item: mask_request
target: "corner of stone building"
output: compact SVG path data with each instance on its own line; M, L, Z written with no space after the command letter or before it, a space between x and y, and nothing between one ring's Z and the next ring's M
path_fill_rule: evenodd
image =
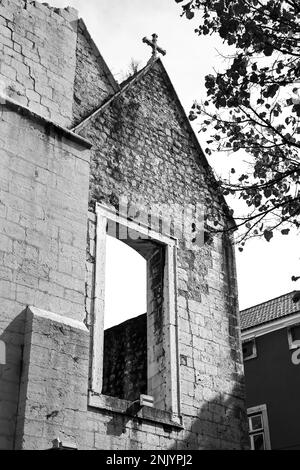
M22 369L16 432L15 449L49 450L55 438L66 439L76 443L80 443L87 407L87 398L89 355L89 333L84 323L33 307L27 307L26 318Z
M6 99L2 106L0 125L1 131L6 137L1 143L0 171L2 184L0 217L1 269L7 280L1 280L0 291L0 338L6 345L6 364L0 375L0 447L4 449L33 447L32 431L37 439L44 435L43 440L37 444L41 449L49 445L49 433L56 409L48 411L45 397L55 391L57 385L52 376L46 388L45 377L37 381L40 392L34 390L34 370L39 367L43 373L47 368L34 361L39 357L48 361L56 347L55 331L39 336L40 343L34 343L31 339L35 326L42 321L46 324L50 319L37 314L34 309L26 309L28 304L37 308L59 313L63 319L56 319L64 324L71 318L81 321L84 317L85 249L89 178L89 143L16 103ZM68 421L72 424L71 414L76 412L69 402ZM17 433L14 443L16 415L19 406ZM53 343L49 352L46 346L49 334ZM38 404L39 400L38 393L41 393L41 409ZM24 360L22 363L22 351L24 345ZM20 390L20 377L22 373L22 381ZM46 425L40 422L42 416ZM82 396L88 396L85 390ZM83 378L82 385L87 383ZM81 333L89 337L89 333ZM24 338L24 323L26 330Z
M0 53L0 78L1 96L6 96L16 101L23 106L29 107L32 111L65 127L69 127L72 123L73 88L75 79L76 59L76 50L78 19L78 12L72 8L55 8L46 3L28 0L6 0L0 3L0 14L1 18L0 41L2 47Z

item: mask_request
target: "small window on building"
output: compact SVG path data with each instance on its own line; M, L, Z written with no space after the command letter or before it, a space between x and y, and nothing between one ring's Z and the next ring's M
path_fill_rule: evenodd
M270 442L268 422L266 405L259 406L248 409L247 414L248 412L249 432L250 438L251 450L270 450Z
M243 359L244 361L257 357L257 355L256 344L255 339L244 341L242 346L243 354Z
M288 328L288 335L289 349L295 349L299 348L300 342L300 324L296 324L298 325L294 325Z

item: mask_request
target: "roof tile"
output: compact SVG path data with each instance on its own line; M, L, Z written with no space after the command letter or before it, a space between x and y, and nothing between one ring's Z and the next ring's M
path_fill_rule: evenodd
M285 294L281 296L262 303L249 308L245 309L240 312L241 320L241 329L244 330L287 316L296 313L300 311L300 301L295 303L292 299L294 295L297 291L292 291L292 292Z

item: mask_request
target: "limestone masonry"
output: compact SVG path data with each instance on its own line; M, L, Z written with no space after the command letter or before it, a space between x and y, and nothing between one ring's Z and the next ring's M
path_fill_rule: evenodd
M0 347L0 449L50 449L55 438L81 449L248 449L248 444L234 251L231 236L226 233L210 236L208 222L204 224L204 244L196 245L195 240L203 230L195 214L200 207L206 213L214 211L225 228L232 223L227 206L216 188L212 172L192 130L160 58L153 57L143 69L121 84L116 82L82 21L73 8L59 9L30 0L0 0ZM147 313L104 332L103 327L105 280L105 239L111 232L147 259ZM151 395L154 407L139 405L140 394ZM127 202L126 214L119 203L125 198ZM166 215L169 209L172 214L172 224ZM125 238L120 235L125 228L129 232ZM152 207L164 207L154 214Z

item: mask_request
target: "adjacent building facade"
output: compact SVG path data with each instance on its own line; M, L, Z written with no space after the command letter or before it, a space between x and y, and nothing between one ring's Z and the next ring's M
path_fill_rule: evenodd
M49 449L56 438L64 445L81 449L245 449L248 445L244 392L244 382L233 243L226 231L211 238L205 217L211 213L227 228L232 222L225 201L219 193L211 170L192 130L161 60L154 56L143 69L121 84L116 82L75 9L56 9L30 0L2 0L0 7L0 75L1 81L0 152L0 449ZM118 238L141 254L147 261L147 313L138 320L124 326L118 334L124 346L122 353L123 367L108 368L110 361L120 364L120 347L106 347L113 335L104 331L106 239L108 235ZM140 395L147 395L153 407L140 401Z
M246 400L248 413L251 448L259 450L280 449L300 450L300 406L299 402L300 376L300 298L296 291L287 294L241 311L241 319L246 389Z

